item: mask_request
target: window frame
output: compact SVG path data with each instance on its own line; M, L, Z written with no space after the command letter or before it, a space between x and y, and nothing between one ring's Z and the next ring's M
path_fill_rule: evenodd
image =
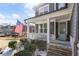
M39 27L40 33L41 33L45 32L43 30L43 24L39 24L40 28ZM41 25L42 25L42 26L41 27ZM41 30L42 30L42 31L41 32Z
M45 9L46 11L45 7L47 7L47 9L48 9L46 13L50 12L49 11L49 4L48 4L46 5L45 5L41 7L39 7L39 12L38 10L39 15L44 14L45 14Z
M44 31L43 29L44 33L48 33L47 32L47 23L45 23L44 22ZM45 24L46 24L46 28L45 25ZM45 31L46 29L46 32Z

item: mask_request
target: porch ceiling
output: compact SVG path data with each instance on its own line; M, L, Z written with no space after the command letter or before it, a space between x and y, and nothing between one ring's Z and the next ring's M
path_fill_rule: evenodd
M69 18L72 12L72 9L63 9L65 10L58 11L45 15L34 18L28 20L28 22L38 22L43 21L47 21L48 17L50 19L64 19Z
M65 21L70 20L71 16L71 14L65 14L67 15L63 15L55 17L51 17L50 20L55 19L56 19L56 21L64 20Z

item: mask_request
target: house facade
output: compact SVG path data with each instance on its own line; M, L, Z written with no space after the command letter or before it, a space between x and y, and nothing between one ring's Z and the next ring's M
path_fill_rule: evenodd
M72 11L73 5L72 3L45 3L43 4L39 4L39 5L34 7L35 15L35 17L29 18L25 20L27 24L27 38L34 40L41 40L48 41L46 42L50 45L56 45L64 47L69 47L70 42L71 44L70 35L70 23Z

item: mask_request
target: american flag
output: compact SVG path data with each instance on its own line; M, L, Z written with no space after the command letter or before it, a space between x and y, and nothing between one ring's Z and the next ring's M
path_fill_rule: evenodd
M16 29L15 27L15 32L21 34L23 30L23 23L22 23L18 20L17 19Z

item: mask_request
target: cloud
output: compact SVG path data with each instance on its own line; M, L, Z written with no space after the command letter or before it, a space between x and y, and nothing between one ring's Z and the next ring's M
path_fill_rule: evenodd
M31 17L35 16L35 10L34 12L33 7L37 4L31 3L26 3L28 4L24 4L25 11L23 11L27 14L28 18Z
M19 14L13 13L11 17L14 19L20 19L21 17Z
M11 15L7 15L7 16L1 13L0 14L0 25L3 24L3 25L10 24L16 24L16 20L21 18L19 14L14 13Z
M9 22L10 24L9 19L7 19L7 18L4 14L0 13L0 24L6 24L4 23L9 24Z
M31 9L39 3L27 3L25 4L24 5L25 8L30 8Z
M6 19L5 18L5 14L4 16L1 12L0 15L0 20Z

